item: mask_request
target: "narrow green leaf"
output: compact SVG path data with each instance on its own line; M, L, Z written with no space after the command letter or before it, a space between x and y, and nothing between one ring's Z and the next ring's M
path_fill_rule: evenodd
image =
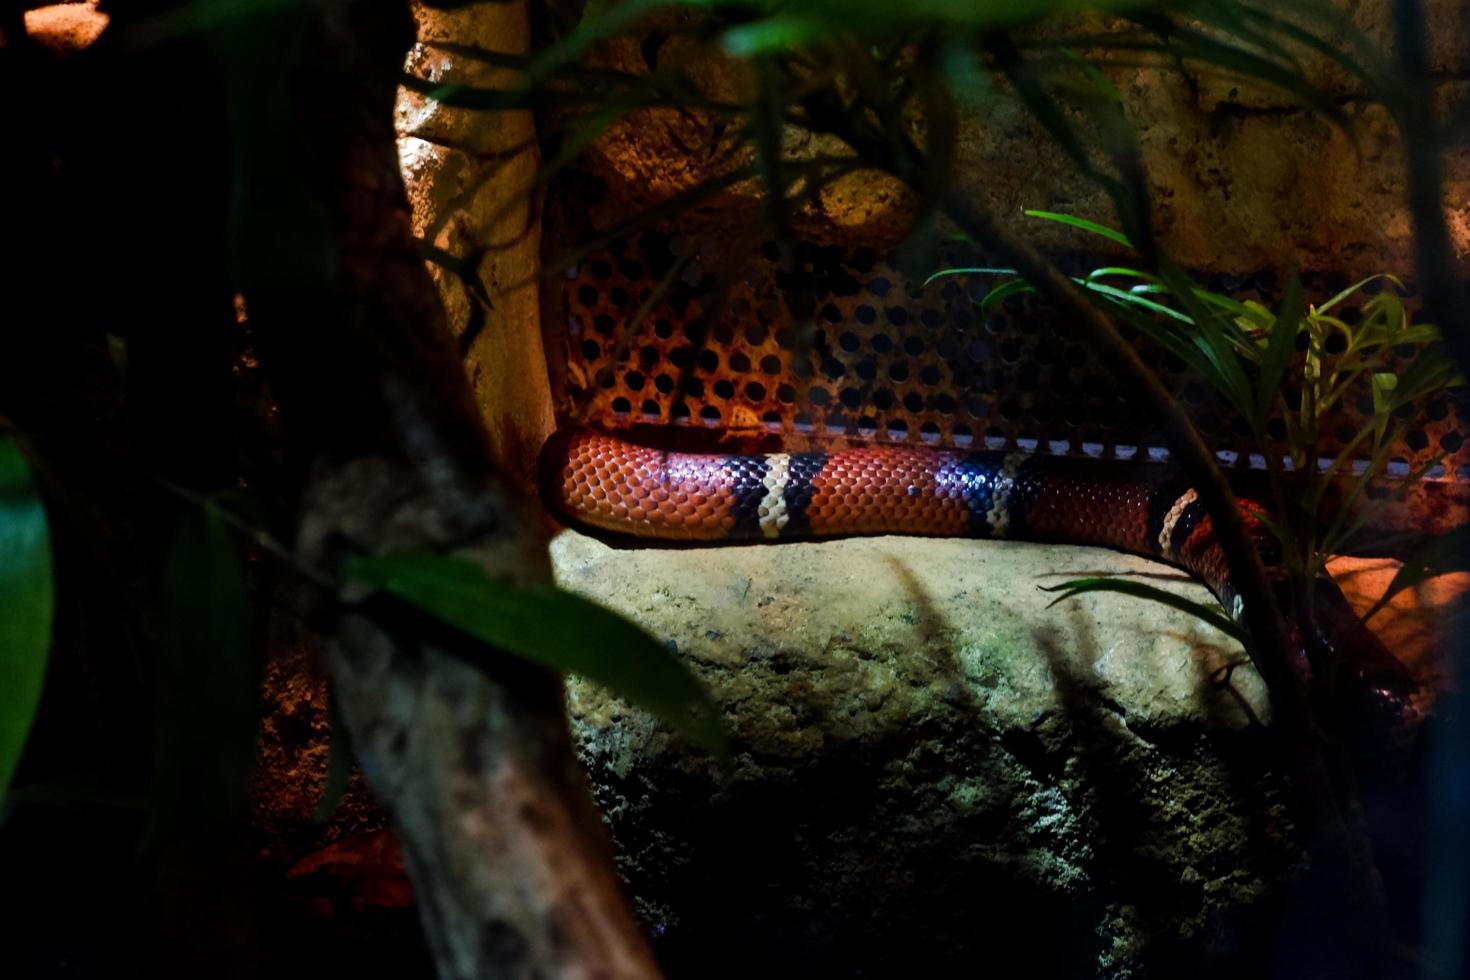
M54 610L54 592L50 540L45 511L25 457L14 437L0 437L0 611L0 733L0 799L4 796L18 764L40 700L50 650Z
M1280 393L1287 365L1295 346L1295 341L1300 328L1300 318L1303 306L1303 291L1299 277L1293 272L1288 278L1280 309L1270 330L1267 346L1261 362L1255 401L1255 426L1258 431L1264 431L1271 409Z
M921 288L926 287L939 279L956 276L984 274L991 275L1017 276L1015 269L1005 268L979 267L960 267L938 271L932 274L922 283Z
M242 812L256 755L261 667L243 566L225 520L212 505L193 509L181 522L164 568L161 585L161 645L158 662L153 801L150 837L156 841L199 840L223 831Z
M344 795L355 761L350 732L342 716L340 703L334 690L329 694L328 711L328 754L325 780L322 793L314 814L314 820L318 823L326 823L335 811Z
M716 706L695 676L656 639L633 623L574 594L549 586L518 589L490 577L478 564L467 559L421 552L404 552L350 560L345 574L384 590L493 647L559 671L575 673L606 688L655 714L698 744L722 756L728 749Z
M1006 299L1015 295L1027 295L1035 292L1035 288L1024 280L1016 279L1001 283L989 290L981 300L980 305L982 312L987 312Z
M1079 229L1099 236L1131 249L1134 247L1132 242L1122 233L1104 225L1068 214L1037 210L1026 210L1022 212L1027 216L1055 222Z
M1401 291L1404 289L1403 283L1396 277L1386 272L1366 277L1348 286L1324 303L1317 306L1317 313L1325 314L1372 282L1381 280L1391 282Z
M1470 525L1462 525L1432 539L1407 557L1383 594L1363 616L1365 622L1382 609L1397 594L1432 578L1452 572L1470 570Z
M1249 639L1247 632L1232 620L1218 607L1197 602L1148 584L1118 577L1092 577L1072 580L1053 587L1040 587L1043 592L1062 592L1049 606L1084 593L1097 592L1112 592L1154 601L1192 615L1246 645Z

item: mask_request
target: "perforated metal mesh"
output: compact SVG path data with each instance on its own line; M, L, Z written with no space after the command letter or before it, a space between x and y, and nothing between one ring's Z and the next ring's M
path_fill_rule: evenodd
M983 444L1057 453L1121 456L1163 451L1159 432L1138 404L1043 301L1015 295L985 313L978 303L995 276L947 277L924 287L870 248L802 243L786 258L769 242L731 274L714 239L648 233L616 242L568 270L556 294L565 370L562 408L567 415L614 429L646 425L705 431L711 441L798 449L852 442L929 443L956 446ZM1137 337L1136 348L1189 409L1198 427L1215 448L1247 461L1249 432L1184 365ZM1394 469L1410 469L1448 452L1435 478L1465 480L1470 470L1463 432L1470 410L1460 399L1437 401L1407 434ZM1276 303L1279 283L1271 273L1248 279L1222 276L1206 285L1237 298ZM1350 405L1325 450L1335 454L1371 412L1371 403ZM1323 299L1347 284L1321 274L1306 280L1308 296ZM977 264L975 255L936 255L932 269ZM701 313L724 298L723 313L707 320ZM1075 258L1062 264L1086 270L1098 263Z

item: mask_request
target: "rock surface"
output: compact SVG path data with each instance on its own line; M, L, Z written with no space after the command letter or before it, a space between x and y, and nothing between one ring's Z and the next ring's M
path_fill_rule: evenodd
M734 744L734 763L725 771L652 719L588 684L571 687L574 725L627 880L673 977L796 975L864 977L1027 973L1030 977L1172 975L1184 968L1254 974L1280 897L1278 883L1297 858L1295 839L1257 721L1269 715L1263 686L1248 664L1218 679L1243 657L1238 645L1194 619L1160 605L1109 595L1055 605L1036 586L1101 572L1131 574L1200 600L1205 590L1161 565L1094 549L993 542L883 538L710 549L620 548L568 531L552 544L559 582L638 620L682 655L720 701Z

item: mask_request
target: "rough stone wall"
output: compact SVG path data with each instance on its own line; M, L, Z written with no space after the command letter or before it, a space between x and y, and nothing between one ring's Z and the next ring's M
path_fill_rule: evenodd
M1338 101L1351 126L1345 131L1277 92L1210 75L1112 66L1103 62L1140 137L1159 232L1166 247L1184 265L1208 271L1242 273L1270 269L1330 270L1352 275L1411 269L1410 223L1403 202L1404 172L1397 130L1386 109L1369 101L1361 84L1330 63L1307 60L1310 75ZM1062 153L1015 98L997 89L971 99L959 146L958 179L990 208L1021 222L1023 208L1056 209L1116 225L1110 203L1100 190L1076 174ZM633 113L595 146L587 165L611 187L609 214L684 190L733 160L717 129L696 115L650 110ZM857 172L822 191L821 206L804 214L804 231L815 237L894 245L908 228L913 201L902 188L877 174ZM1469 22L1463 0L1432 0L1426 5L1430 19L1431 67L1442 100L1466 96L1470 49L1463 42ZM658 59L686 59L692 75L711 97L740 97L739 72L675 36L658 47ZM1444 205L1457 249L1470 256L1470 158L1460 146L1449 155ZM1362 26L1389 53L1389 0L1337 0L1336 5ZM647 52L634 42L619 42L601 52L609 64L647 71ZM1076 247L1074 232L1037 222L1023 226L1044 247ZM787 151L799 155L840 150L836 142L788 130ZM732 191L708 209L728 216L749 208L758 191L752 184ZM914 134L922 140L923 120L914 119Z

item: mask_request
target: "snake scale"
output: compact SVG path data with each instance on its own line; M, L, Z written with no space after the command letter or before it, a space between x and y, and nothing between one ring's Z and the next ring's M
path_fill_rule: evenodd
M667 452L585 428L560 431L547 442L541 457L541 489L551 507L573 522L613 533L653 539L696 541L786 540L870 534L964 536L1103 546L1146 556L1181 567L1206 585L1236 622L1243 622L1243 607L1209 516L1186 479L1172 464L882 444L817 452L744 455ZM1333 651L1342 689L1351 692L1350 712L1360 723L1386 732L1391 741L1401 741L1420 721L1422 695L1412 676L1359 621L1339 590L1326 579L1314 589L1316 644L1307 644L1295 625L1296 640L1304 650ZM1280 565L1279 547L1256 513L1260 506L1242 500L1246 526L1269 570Z

